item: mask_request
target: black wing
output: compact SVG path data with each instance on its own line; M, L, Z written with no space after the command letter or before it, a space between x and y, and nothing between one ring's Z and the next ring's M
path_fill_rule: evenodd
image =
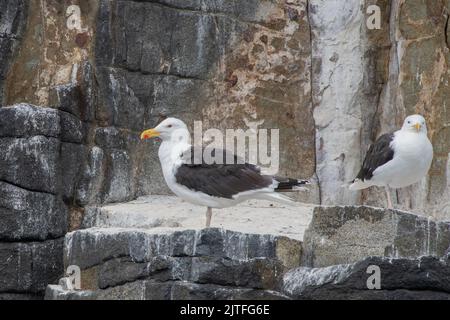
M183 185L192 190L199 191L212 196L231 199L236 194L242 192L264 188L270 186L273 182L272 177L261 175L260 170L257 166L246 163L239 163L239 158L225 150L217 149L210 149L209 151L213 156L222 153L223 159L222 164L215 163L211 164L207 164L202 161L194 162L194 155L203 154L203 149L196 154L193 147L185 153L181 155L186 163L180 166L177 170L175 176L177 183ZM234 159L233 164L227 164L226 160L227 154Z
M375 143L371 145L368 151L364 160L363 165L360 171L357 176L357 179L363 180L370 180L373 176L373 172L379 167L385 164L394 158L394 150L390 146L391 143L394 137L393 133L389 134L385 134L379 137Z

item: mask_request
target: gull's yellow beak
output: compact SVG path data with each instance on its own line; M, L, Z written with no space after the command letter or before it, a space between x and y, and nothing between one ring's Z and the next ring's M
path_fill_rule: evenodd
M414 126L414 127L418 133L420 131L422 126L421 125L420 123L416 123Z
M154 129L149 129L142 132L140 138L142 140L149 139L154 137L158 137L160 134L161 133Z

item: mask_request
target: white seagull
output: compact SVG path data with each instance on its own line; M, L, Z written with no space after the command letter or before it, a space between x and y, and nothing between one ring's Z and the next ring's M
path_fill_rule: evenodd
M369 149L364 160L362 167L356 178L349 187L350 190L359 190L367 188L371 186L384 186L386 190L388 204L388 208L393 208L389 192L389 188L402 188L418 182L426 175L431 165L433 157L433 147L427 136L427 129L425 119L420 115L411 115L406 118L401 129L393 133L382 135Z
M260 199L271 200L291 205L295 203L289 198L277 192L299 190L302 185L308 184L308 181L270 176L261 174L260 168L255 165L246 163L226 150L216 149L211 148L206 150L214 157L216 155L224 161L209 164L203 160L204 150L195 149L189 142L189 132L184 122L175 118L167 118L154 128L143 131L141 135L141 140L158 137L162 140L158 154L165 180L171 191L181 198L191 203L207 207L206 216L206 227L210 226L212 214L212 208L222 208L229 207L250 199ZM198 153L200 154L200 161L195 161ZM231 158L233 163L229 164L226 160Z

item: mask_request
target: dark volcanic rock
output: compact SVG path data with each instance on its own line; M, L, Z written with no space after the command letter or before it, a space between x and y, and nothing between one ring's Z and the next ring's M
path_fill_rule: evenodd
M303 267L292 270L285 274L282 289L284 293L295 299L385 299L389 300L396 299L450 299L450 261L448 257L440 259L433 257L424 257L412 260L408 259L396 259L377 257L372 257L353 264L332 266L323 268L309 268ZM369 266L376 266L380 268L380 289L369 290L367 285L368 279L374 272L368 272Z
M173 282L163 283L147 282L146 284L145 299L150 300L257 300L281 300L288 299L288 297L277 292L268 290L260 290L248 288L228 287L211 284L203 284L205 285L187 282Z
M4 151L0 155L0 180L6 181L18 186L28 189L56 194L58 191L57 179L59 171L59 163L58 159L59 155L60 141L55 138L50 138L43 136L36 136L29 138L0 138L0 149Z
M267 259L278 259L285 265L291 267L300 264L300 250L286 250L285 246L300 248L301 244L297 241L286 241L285 237L255 234L245 234L237 232L213 228L198 230L188 230L180 231L172 230L165 233L157 233L153 230L135 229L125 229L92 228L84 230L79 230L66 235L65 260L66 265L75 264L84 269L97 265L112 258L128 256L135 262L147 262L152 258L156 256L185 257L211 257L246 261L257 258L263 257ZM297 255L297 264L292 265L293 256ZM291 252L290 256L286 256L286 252Z
M52 300L137 300L283 300L290 298L278 292L269 290L261 290L249 288L220 286L211 284L198 284L189 282L173 281L161 282L145 281L137 281L114 287L103 290L89 291L65 291L60 286L54 285L50 285L46 291L45 299Z
M35 293L43 293L48 283L54 283L63 273L63 260L59 253L62 252L63 238L54 240L48 240L44 242L16 243L0 243L0 268L2 271L2 277L0 277L0 293L5 292L26 293L30 292Z
M106 161L104 153L101 148L94 146L89 151L87 154L87 161L81 170L75 196L78 204L82 206L92 203L96 203L100 202L100 196L103 183Z
M96 277L98 280L98 284L92 283L91 286L95 288L99 288L103 289L123 284L150 277L163 281L171 280L172 278L170 270L171 266L171 261L168 257L158 256L153 258L148 262L140 263L136 263L127 258L121 258L109 260L97 268L96 273Z
M67 231L67 207L59 198L51 194L29 191L4 182L0 182L0 240L14 241L23 239L42 240L64 236Z
M84 128L82 122L72 114L65 112L60 112L60 119L61 123L60 125L61 129L60 136L61 141L73 143L77 143L79 144L83 142L84 132Z
M283 299L287 297L273 290L278 288L283 274L288 267L299 265L300 251L300 242L280 237L266 235L248 234L212 228L200 230L185 230L181 231L169 230L159 233L152 230L126 229L91 228L72 232L66 235L65 244L65 265L79 265L81 269L81 284L83 291L74 293L57 286L49 286L46 295L48 299L216 299Z
M3 300L42 300L43 298L41 294L31 294L11 293L0 293L0 301Z
M85 166L86 166L85 161L87 150L86 146L80 144L68 143L62 143L61 146L60 164L61 168L61 192L65 200L66 199L73 199L75 196L75 191L79 188L79 184L80 174Z
M17 104L17 105L0 108L0 137L31 137L37 135L58 138L61 130L59 114L56 110L49 108L44 108L26 104Z
M120 258L109 260L99 266L84 271L85 279L89 275L88 282L84 281L84 288L96 289L97 288L103 289L142 279L149 279L162 282L169 281L187 281L202 284L212 284L235 287L244 287L260 289L275 289L284 270L283 266L278 260L262 258L251 259L247 261L238 261L220 258L208 257L178 257L156 256L149 261L138 263L133 261L129 258Z
M145 108L136 96L135 97L134 91L129 88L125 79L121 74L113 69L107 68L99 68L97 71L97 76L99 80L99 95L101 102L97 105L96 115L97 119L104 125L112 125L121 128L126 128L135 131L141 131L144 127L144 114Z

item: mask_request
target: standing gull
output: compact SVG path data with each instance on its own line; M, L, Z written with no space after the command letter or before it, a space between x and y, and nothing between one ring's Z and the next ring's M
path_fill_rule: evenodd
M411 115L406 118L401 129L393 133L382 135L369 149L364 160L362 167L356 178L349 187L352 190L359 190L367 188L371 186L384 186L386 190L388 204L388 208L393 208L389 192L389 187L394 188L400 188L408 186L418 182L426 175L431 165L433 157L433 147L427 136L427 129L425 119L419 115Z
M308 181L270 176L261 174L259 167L239 160L237 156L230 154L228 150L214 149L207 149L210 155L219 157L224 160L220 163L207 164L203 161L194 161L195 149L189 142L189 133L186 125L180 120L173 118L167 118L154 128L142 132L141 139L146 139L158 137L162 140L158 153L164 177L169 188L179 197L191 203L207 207L206 218L206 227L210 226L212 214L212 208L222 208L229 207L250 199L260 199L271 200L291 205L295 203L291 199L277 192L295 190L308 183ZM231 165L226 160L230 158L235 160ZM204 150L199 150L202 156Z

